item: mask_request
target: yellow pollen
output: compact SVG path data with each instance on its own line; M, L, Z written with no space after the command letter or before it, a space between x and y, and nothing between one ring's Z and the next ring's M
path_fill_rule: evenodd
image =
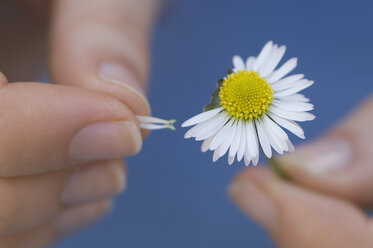
M227 111L229 115L238 119L248 120L249 119L256 119L268 111L269 106L273 99L273 90L270 85L258 72L243 70L229 74L223 82L219 92L220 102L223 108Z

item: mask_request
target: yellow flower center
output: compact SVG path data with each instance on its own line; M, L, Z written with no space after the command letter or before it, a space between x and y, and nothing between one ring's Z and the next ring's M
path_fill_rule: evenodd
M223 108L227 111L229 115L238 119L243 119L245 120L257 118L268 111L269 106L273 99L273 90L270 85L258 72L243 70L236 73L231 73L223 82L219 92L220 102Z

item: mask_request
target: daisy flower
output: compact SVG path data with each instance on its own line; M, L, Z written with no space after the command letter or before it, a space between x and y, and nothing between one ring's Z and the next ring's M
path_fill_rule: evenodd
M198 141L203 141L201 149L203 153L208 150L214 151L213 162L228 153L228 164L232 164L236 157L238 161L244 160L247 167L251 161L254 165L258 164L260 148L267 158L271 158L273 149L280 154L294 151L294 147L283 128L304 139L304 131L295 121L301 122L312 120L316 117L306 111L313 110L313 105L309 103L309 99L298 92L312 85L313 81L305 79L303 74L287 75L297 66L297 58L292 58L276 69L286 50L286 46L279 46L270 40L263 48L257 57L250 57L245 61L239 56L233 56L233 70L228 72L227 76L219 81L217 89L213 93L210 103L205 107L204 112L199 114L184 122L181 127L195 126L185 133L185 138L193 137Z
M175 120L164 120L156 117L146 116L136 116L137 119L139 123L140 128L149 130L168 129L175 130L174 123L177 121Z

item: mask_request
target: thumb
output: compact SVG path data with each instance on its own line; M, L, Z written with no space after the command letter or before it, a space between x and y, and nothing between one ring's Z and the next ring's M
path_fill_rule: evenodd
M136 115L149 115L150 108L144 95L148 73L149 64L148 43L149 35L158 0L150 0L56 0L55 4L51 32L51 72L54 82L62 84L67 84L102 92L113 96L129 106Z
M372 114L373 108L373 99L370 99L335 127L317 140L308 144L299 147L294 154L290 154L276 158L279 164L291 178L294 181L307 187L323 192L345 198L363 206L373 206L373 196L372 192L373 184L373 168L372 164L373 158L372 148L373 144L373 130L372 132L373 118Z
M365 248L372 247L373 243L372 232L373 221L367 219L359 209L348 202L309 191L277 178L269 169L256 168L246 170L240 173L231 186L229 191L232 198L245 213L249 215L266 229L279 247L284 248L313 248L317 247L322 248L349 248L354 247Z

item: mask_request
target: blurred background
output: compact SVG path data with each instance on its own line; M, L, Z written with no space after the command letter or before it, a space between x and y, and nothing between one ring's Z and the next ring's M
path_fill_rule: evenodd
M372 4L368 1L351 1L231 0L169 0L156 26L152 45L153 61L150 92L149 96L154 116L178 120L178 131L155 131L146 139L142 152L138 156L128 159L129 178L126 192L117 198L117 203L113 212L97 224L57 244L54 248L73 247L99 248L104 247L159 248L168 247L187 248L191 247L238 248L250 247L273 248L274 246L262 229L239 211L227 197L226 190L229 183L238 171L246 167L240 162L228 167L226 156L213 165L211 153L200 153L200 143L182 138L186 130L179 127L183 121L200 112L209 99L218 79L224 76L227 68L232 66L231 57L236 54L246 57L257 54L268 39L280 45L286 44L288 49L283 61L298 56L298 66L293 73L304 73L308 79L314 80L315 84L304 92L315 105L316 120L303 125L308 140L315 138L337 121L372 92L371 68L373 55ZM290 136L296 145L301 141L294 136Z
M275 0L271 1L227 0L175 0L168 3L154 33L153 48L153 62L150 93L150 100L154 115L166 118L176 118L179 125L188 118L198 113L208 101L218 79L222 77L228 67L232 66L231 57L236 54L243 56L257 55L262 47L268 40L287 45L287 52L283 61L292 57L298 57L299 61L294 73L304 73L307 78L314 80L315 84L304 92L315 105L316 120L303 125L307 139L312 139L319 135L371 93L373 89L371 77L373 33L372 26L371 4L366 1L308 1ZM143 151L138 156L128 159L129 177L127 192L119 197L114 211L97 225L62 242L55 247L129 247L133 248L162 247L188 248L193 247L236 248L253 247L270 248L274 246L262 229L240 212L227 197L226 188L236 173L245 167L241 162L228 167L226 157L213 164L211 153L200 153L200 144L192 140L183 140L185 130L179 127L176 132L166 131L153 132L145 142ZM296 144L301 141L293 135L292 139Z

